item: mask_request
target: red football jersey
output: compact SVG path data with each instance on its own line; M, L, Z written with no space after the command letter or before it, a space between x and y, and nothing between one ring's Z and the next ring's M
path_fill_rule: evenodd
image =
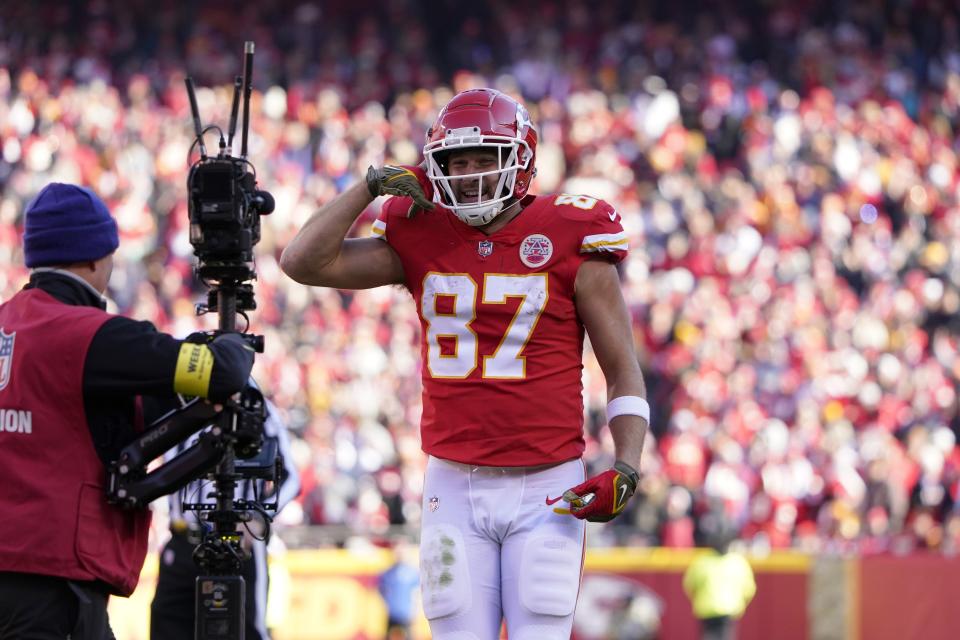
M409 198L391 198L372 227L374 235L388 242L402 260L407 285L416 303L421 323L423 398L422 445L425 452L448 460L490 466L528 466L560 462L581 456L583 449L582 356L584 329L574 306L574 284L579 265L591 256L618 262L625 257L628 244L617 213L608 203L587 196L567 195L528 197L523 211L503 228L488 236L440 208L408 218Z

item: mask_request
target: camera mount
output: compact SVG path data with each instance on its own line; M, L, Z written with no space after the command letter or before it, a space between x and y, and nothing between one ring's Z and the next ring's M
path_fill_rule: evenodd
M272 482L276 488L282 475L282 460L273 441L262 438L267 405L260 391L249 385L243 392L218 406L199 398L181 401L181 406L160 417L109 466L108 500L124 507L140 507L161 496L180 490L192 481L206 477L212 480L213 490L195 502L182 504L183 510L194 510L205 525L193 557L203 573L196 579L196 640L244 640L245 587L240 565L250 556L243 546L240 526L250 522L255 512L262 516L267 536L272 517L266 512L275 510L278 502L266 503L258 492L253 500L236 497L238 481L253 479ZM256 308L251 281L256 279L253 249L260 238L260 216L274 211L274 197L257 187L255 168L247 159L254 43L248 40L244 45L243 76L236 76L227 139L217 125L202 126L191 77L185 80L196 138L190 149L198 148L201 157L191 165L188 175L189 238L198 261L195 272L208 289L206 302L197 305L197 314L218 313L218 329L205 335L208 341L223 333L237 332L236 317ZM148 473L146 464L197 434L196 441L187 450ZM241 92L243 103L240 156L231 156ZM217 156L208 156L203 137L210 129L220 133ZM256 352L263 353L263 337L244 332L240 333Z

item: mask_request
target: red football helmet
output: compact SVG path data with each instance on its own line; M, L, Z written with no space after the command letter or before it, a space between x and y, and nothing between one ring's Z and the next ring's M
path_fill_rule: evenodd
M427 167L427 175L434 188L434 202L451 211L461 220L472 227L487 224L501 212L506 200L524 198L535 173L535 155L538 136L525 107L514 99L494 89L482 88L468 90L458 94L440 111L435 124L427 131L427 142L423 149ZM446 161L450 150L477 148L496 149L499 161L497 170L456 176L455 180L472 179L476 180L489 175L499 175L494 198L482 201L482 189L475 201L459 202L451 182Z

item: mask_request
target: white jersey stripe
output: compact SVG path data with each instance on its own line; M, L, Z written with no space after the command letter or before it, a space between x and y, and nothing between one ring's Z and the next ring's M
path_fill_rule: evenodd
M371 235L374 237L380 238L385 240L386 228L386 222L378 219L374 221L371 230Z
M583 239L582 244L587 245L599 242L615 242L626 241L626 236L625 232L621 231L617 233L598 234L586 236Z
M624 232L610 234L597 234L584 237L580 249L581 253L587 252L606 251L627 250L628 246L627 238Z
M580 253L595 252L605 252L624 251L628 250L628 246L626 242L620 243L600 243L589 245L583 245L580 249Z

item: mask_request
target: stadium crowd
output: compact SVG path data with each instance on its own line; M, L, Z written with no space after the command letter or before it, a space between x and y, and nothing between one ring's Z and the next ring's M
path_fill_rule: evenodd
M585 193L615 203L630 237L631 252L621 272L654 411L638 499L609 527L591 529L591 544L690 546L717 522L732 523L753 548L960 551L960 461L957 381L960 376L960 11L944 1L786 2L711 2L712 11L687 11L687 1L649 8L633 3L546 2L432 3L392 0L364 10L345 2L218 3L215 8L97 0L68 3L9 3L0 8L0 296L9 298L28 278L19 258L24 206L42 185L53 180L90 184L113 208L123 237L110 290L113 308L180 336L215 323L193 315L204 288L193 278L186 209L187 152L192 136L183 75L197 79L202 120L225 125L244 38L257 45L250 151L261 185L276 197L276 211L264 220L250 329L267 337L253 374L290 421L304 492L282 516L283 526L344 525L357 535L374 536L418 520L424 463L418 436L420 405L418 323L412 299L398 287L352 292L301 287L279 273L280 251L315 208L358 179L370 163L416 163L426 128L454 91L491 85L524 99L541 133L533 192ZM588 356L585 369L589 467L609 467L613 446L603 426L606 397L599 366ZM367 234L377 201L354 231Z

